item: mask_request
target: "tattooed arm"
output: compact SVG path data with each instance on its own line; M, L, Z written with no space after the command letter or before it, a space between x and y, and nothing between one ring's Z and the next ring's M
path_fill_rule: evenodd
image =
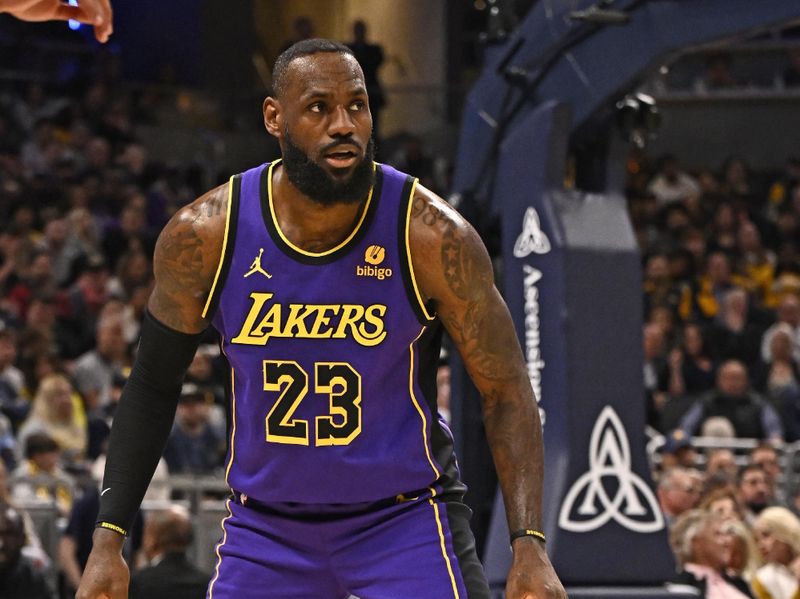
M93 546L76 595L77 599L122 599L128 596L129 572L121 554L124 537L131 524L163 450L172 425L183 377L196 350L200 334L208 325L201 315L221 254L224 234L227 186L212 191L178 212L161 233L156 248L154 264L156 284L148 304L148 314L144 319L137 358L117 408L111 433L96 530L93 535Z
M474 229L453 209L425 188L418 186L413 201L411 213L410 242L415 271L425 300L432 300L438 314L460 353L467 369L482 396L485 428L502 490L510 531L530 528L542 530L541 513L543 458L541 430L537 406L527 374L523 356L508 309L494 284L491 262L484 246ZM514 558L506 589L508 599L551 599L567 597L552 568L541 542L531 537L522 537L513 543Z
M155 286L148 303L149 312L159 321L178 331L194 334L205 329L208 324L201 316L221 256L226 217L228 185L226 184L209 192L176 213L163 230L156 245L154 261Z

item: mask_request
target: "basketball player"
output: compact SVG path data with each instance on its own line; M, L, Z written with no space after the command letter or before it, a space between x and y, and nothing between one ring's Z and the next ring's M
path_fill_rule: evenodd
M290 47L277 59L273 73L275 93L263 105L265 127L281 144L282 160L246 171L181 210L166 226L157 243L154 265L156 284L143 325L138 356L115 417L93 547L77 598L125 597L129 574L121 555L122 543L168 436L181 383L203 330L210 324L219 330L230 367L230 442L226 474L231 490L208 599L343 599L351 593L361 598L489 599L489 590L475 551L449 430L437 417L435 377L442 326L450 333L483 397L484 418L505 501L514 556L506 590L508 599L562 599L565 593L547 557L541 527L542 442L538 412L510 315L493 283L490 260L476 232L444 202L407 175L372 161L371 119L362 71L348 47L327 40L305 40Z
M94 26L95 38L102 43L106 42L113 31L112 10L109 0L79 0L78 6L71 6L59 0L3 0L0 4L0 13L7 12L20 19L28 21L71 20Z

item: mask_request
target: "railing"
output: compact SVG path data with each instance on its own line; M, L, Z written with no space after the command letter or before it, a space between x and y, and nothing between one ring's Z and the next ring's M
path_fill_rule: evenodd
M741 438L693 437L690 445L698 451L696 466L703 469L706 465L707 453L716 449L727 449L732 451L737 465L741 467L749 463L748 455L751 450L763 443L760 439ZM777 481L778 487L786 498L791 498L800 481L800 440L795 442L775 445L781 470L781 475ZM651 465L656 466L662 461L659 451L664 444L665 438L660 435L653 435L647 444L648 455Z

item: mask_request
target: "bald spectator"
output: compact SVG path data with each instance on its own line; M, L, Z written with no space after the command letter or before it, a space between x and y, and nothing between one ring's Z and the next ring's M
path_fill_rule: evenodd
M657 493L660 506L664 515L669 523L683 513L696 507L700 499L702 490L701 486L689 470L684 468L676 467L663 472L658 484Z
M211 575L198 569L189 562L186 553L193 540L193 530L189 512L181 506L172 506L168 509L149 514L146 520L143 541L143 549L150 565L132 575L130 595L131 599L195 599L204 596Z
M737 437L780 441L783 437L783 428L777 412L764 399L750 391L747 370L742 362L735 360L729 360L720 366L717 376L716 388L696 401L682 419L678 427L688 436L694 436L708 418L715 417L726 417L733 425Z
M712 417L705 420L701 429L700 436L705 437L711 437L721 439L732 439L736 437L735 429L729 420L724 417Z
M21 554L26 541L26 536L23 518L18 511L7 503L0 501L0 596L4 599L52 599L54 596L41 572L37 571L29 560Z

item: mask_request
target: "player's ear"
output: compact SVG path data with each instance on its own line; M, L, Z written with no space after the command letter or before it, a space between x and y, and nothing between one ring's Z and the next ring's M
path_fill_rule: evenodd
M265 99L263 105L263 114L265 127L269 134L279 139L282 137L283 125L283 117L279 101L275 98L270 96Z

